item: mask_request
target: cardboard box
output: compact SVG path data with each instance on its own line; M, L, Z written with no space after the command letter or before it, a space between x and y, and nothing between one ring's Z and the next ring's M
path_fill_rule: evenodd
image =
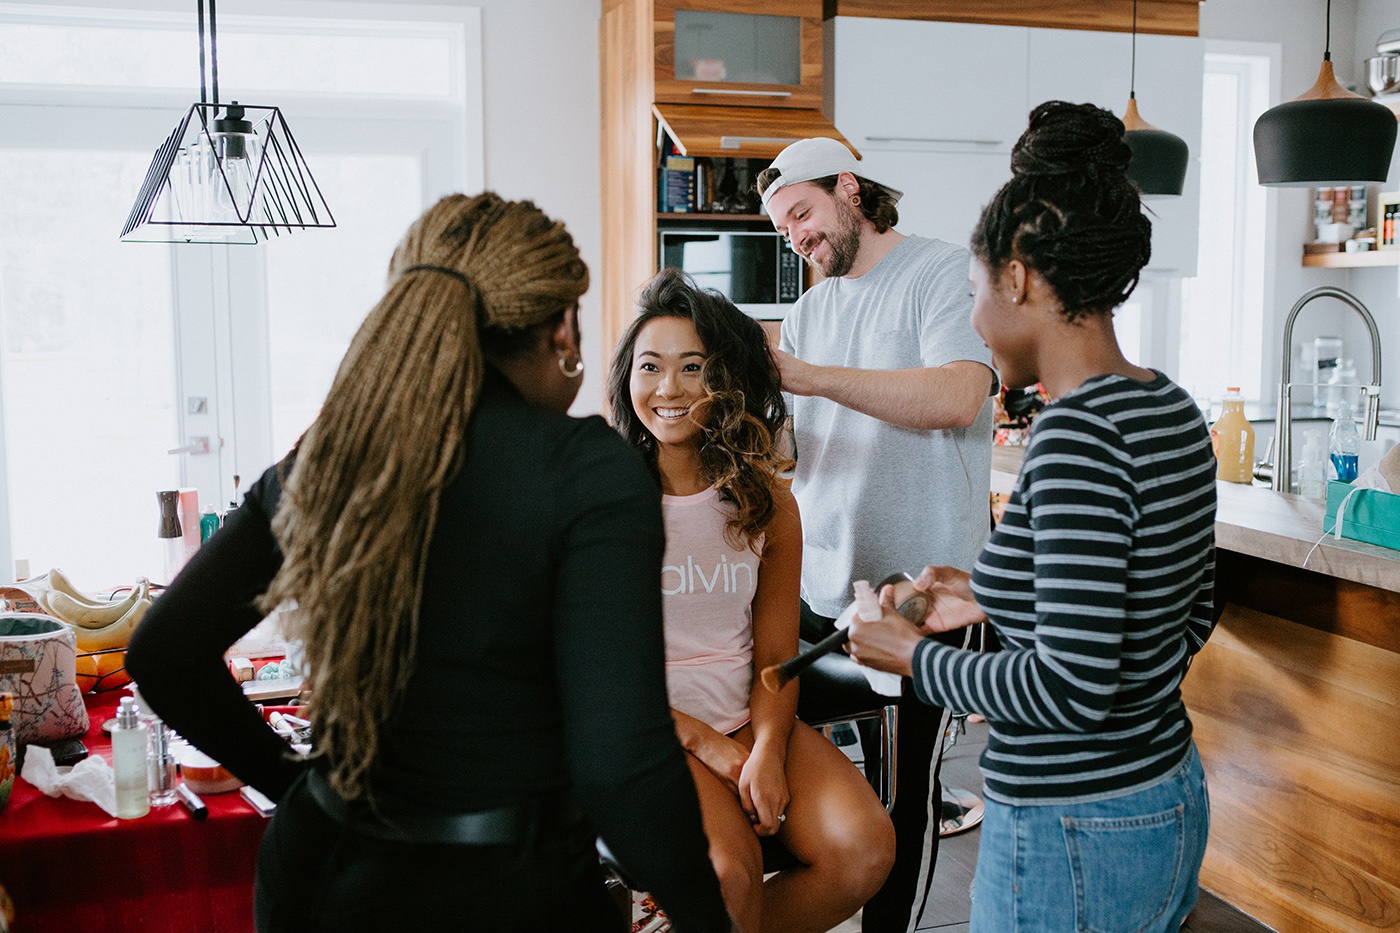
M1367 488L1357 489L1350 482L1330 481L1327 487L1326 509L1323 526L1326 533L1331 534L1336 526L1337 511L1350 492L1356 492L1347 503L1342 525L1342 537L1390 548L1400 550L1400 495Z

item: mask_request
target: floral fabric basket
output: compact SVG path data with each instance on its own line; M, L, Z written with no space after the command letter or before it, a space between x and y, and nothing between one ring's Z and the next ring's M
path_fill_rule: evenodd
M43 613L0 613L0 691L14 694L12 726L17 744L45 743L84 735L89 727L89 720L76 679L76 638L71 629L60 621Z

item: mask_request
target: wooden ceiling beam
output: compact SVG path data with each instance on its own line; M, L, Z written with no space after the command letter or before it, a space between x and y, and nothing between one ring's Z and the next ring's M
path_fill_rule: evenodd
M975 23L1101 31L1130 32L1132 28L1133 0L999 0L993 3L986 0L824 0L824 17L851 16ZM1144 34L1198 36L1200 0L1138 0L1138 31Z

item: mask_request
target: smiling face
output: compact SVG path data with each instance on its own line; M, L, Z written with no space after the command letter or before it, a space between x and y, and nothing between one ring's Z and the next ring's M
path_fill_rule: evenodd
M850 272L857 259L861 244L861 214L847 199L851 193L842 188L848 178L854 186L854 178L843 174L834 192L827 192L813 183L802 183L785 186L773 194L766 206L775 229L787 238L795 251L828 277L840 277Z
M1039 381L1038 366L1038 345L1035 332L1035 314L1029 306L1013 300L1012 273L1007 269L997 276L991 275L983 261L975 257L970 262L969 273L973 302L971 322L974 329L992 352L994 365L1004 385L1017 389L1032 385Z
M696 445L704 415L698 404L708 395L701 374L706 355L704 346L691 319L675 317L658 317L645 325L638 334L633 352L629 391L633 408L639 421L661 446Z

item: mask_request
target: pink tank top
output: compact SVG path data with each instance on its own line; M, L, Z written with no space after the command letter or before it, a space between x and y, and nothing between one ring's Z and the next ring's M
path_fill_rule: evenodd
M662 497L666 542L662 579L668 696L671 707L703 721L721 733L730 733L749 721L749 699L753 678L753 642L751 604L756 590L763 539L756 541L756 551L736 549L725 540L725 527L734 507L722 500L716 488L692 496L666 496Z

